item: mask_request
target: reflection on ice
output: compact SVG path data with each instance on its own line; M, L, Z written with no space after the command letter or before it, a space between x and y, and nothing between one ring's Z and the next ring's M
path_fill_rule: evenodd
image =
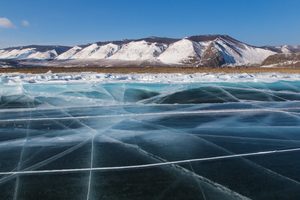
M11 84L2 81L0 96L0 199L221 199L300 199L300 165L299 161L300 135L300 82L295 81L291 82L284 81L268 83L257 82L197 83L174 84L158 83L59 83ZM95 170L111 167L112 170ZM250 153L252 156L237 156ZM167 165L156 165L158 164L171 162ZM129 166L149 166L143 168ZM190 159L194 161L179 162ZM130 169L121 169L122 166Z

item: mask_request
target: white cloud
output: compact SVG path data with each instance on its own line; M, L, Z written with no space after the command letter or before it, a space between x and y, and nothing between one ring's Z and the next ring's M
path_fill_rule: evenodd
M0 28L15 28L15 26L9 19L4 17L0 17Z
M30 25L29 21L25 20L22 20L21 23L22 26L25 27L29 27Z

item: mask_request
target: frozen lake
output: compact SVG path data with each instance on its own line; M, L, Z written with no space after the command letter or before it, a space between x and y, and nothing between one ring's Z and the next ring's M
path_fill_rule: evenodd
M0 199L16 200L51 199L59 200L108 199L192 199L215 200L239 199L272 200L300 199L300 81L252 82L236 82L152 83L124 83L120 82L110 83L89 82L85 83L68 82L28 83L10 83L3 81L0 85Z

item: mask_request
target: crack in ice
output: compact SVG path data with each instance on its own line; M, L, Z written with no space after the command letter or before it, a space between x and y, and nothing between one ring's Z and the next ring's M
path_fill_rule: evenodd
M249 113L272 112L276 112L281 113L288 114L290 113L284 110L290 110L296 108L281 108L277 109L273 108L274 109L235 109L213 110L207 110L193 111L171 112L161 112L141 113L127 114L105 115L98 115L84 116L62 117L40 118L34 118L30 119L26 118L12 119L4 119L0 120L0 124L2 122L11 122L34 121L53 120L62 120L83 119L104 118L130 117L147 116L154 116L175 115L179 115L200 114L211 114L242 113L246 112ZM292 115L292 116L300 118L299 116ZM296 113L299 114L300 116L300 113Z
M18 175L39 174L58 173L75 172L96 171L107 171L122 170L133 169L148 168L164 166L169 165L180 164L184 164L188 163L197 162L212 161L228 159L254 156L265 155L276 154L280 153L295 152L300 151L300 148L294 148L290 149L275 150L267 151L263 151L251 153L236 154L230 155L201 158L189 159L181 160L164 162L147 164L135 165L122 166L106 167L81 168L67 169L42 170L26 171L16 171L4 172L0 172L0 175Z

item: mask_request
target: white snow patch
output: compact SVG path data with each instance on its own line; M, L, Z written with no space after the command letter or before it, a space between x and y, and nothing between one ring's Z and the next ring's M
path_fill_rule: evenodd
M281 48L281 52L285 54L287 54L291 53L291 52L288 45L283 45Z

